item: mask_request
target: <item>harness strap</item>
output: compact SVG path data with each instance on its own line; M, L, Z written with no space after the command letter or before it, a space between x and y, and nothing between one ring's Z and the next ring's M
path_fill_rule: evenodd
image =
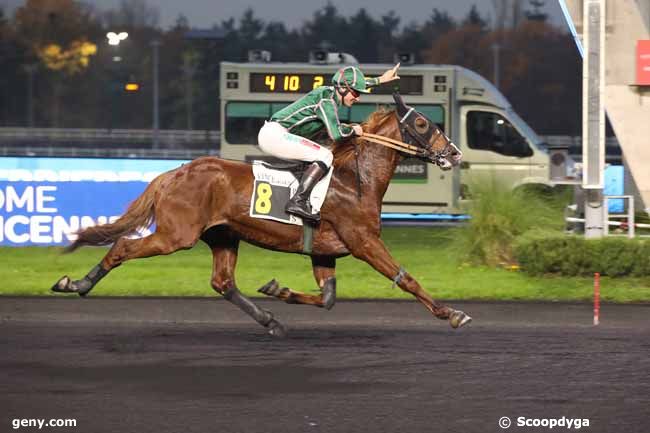
M360 175L359 162L358 158L359 156L359 152L358 145L356 140L354 140L355 152L354 151L355 156L356 172L356 179L357 195L359 200L361 200L361 182Z
M396 288L395 287L397 284L398 286L401 281L406 275L406 270L401 266L400 266L398 274L393 278L393 283L392 288Z
M400 119L399 123L402 124L414 110L414 109L415 108L411 107L404 116Z

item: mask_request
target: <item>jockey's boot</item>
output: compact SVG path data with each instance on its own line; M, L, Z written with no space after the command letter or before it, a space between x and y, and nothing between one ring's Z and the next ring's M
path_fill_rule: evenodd
M312 214L311 204L309 202L309 198L312 190L321 178L326 174L326 170L318 163L314 162L304 172L299 185L295 194L288 202L285 208L285 212L298 216L314 223L320 222L320 213Z

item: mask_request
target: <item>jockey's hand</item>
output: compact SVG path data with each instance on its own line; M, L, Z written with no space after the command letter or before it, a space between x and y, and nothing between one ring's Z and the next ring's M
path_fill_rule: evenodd
M363 134L363 130L360 124L352 124L349 126L351 126L356 136L362 136Z
M379 78L380 83L384 83L396 80L401 78L397 75L397 71L401 63L397 63L394 67L384 72Z

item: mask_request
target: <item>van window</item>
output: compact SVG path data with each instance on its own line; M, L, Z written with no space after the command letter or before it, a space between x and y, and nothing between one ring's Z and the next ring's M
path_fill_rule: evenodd
M526 140L512 125L507 119L497 113L478 111L470 111L467 115L467 138L469 148L473 149L490 151L507 156L524 157L529 157L533 155L533 152Z
M269 119L271 115L272 104L264 102L229 102L226 106L225 136L226 140L229 144L257 144L257 136L259 131L263 125L265 120Z

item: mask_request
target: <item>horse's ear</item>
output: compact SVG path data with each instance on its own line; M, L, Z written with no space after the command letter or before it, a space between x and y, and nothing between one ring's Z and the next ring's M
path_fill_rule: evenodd
M401 96L398 92L393 92L393 97L395 101L398 113L402 114L402 115L406 113L409 109L409 108L404 102Z

